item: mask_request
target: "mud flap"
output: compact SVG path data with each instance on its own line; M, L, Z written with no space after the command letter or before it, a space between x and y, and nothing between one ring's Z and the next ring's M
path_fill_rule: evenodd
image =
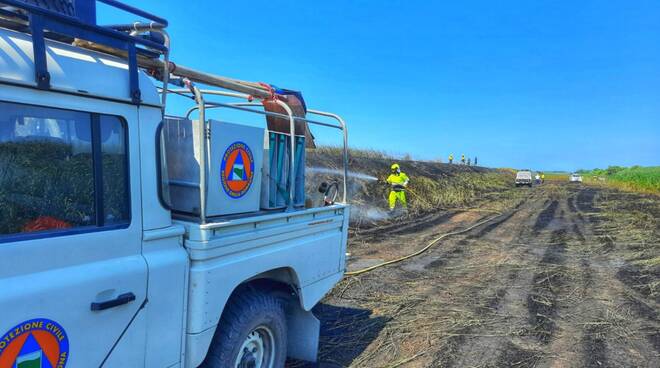
M288 308L287 313L288 342L287 347L287 355L291 358L312 362L317 362L320 328L320 321L315 317L311 311L305 311L298 306L293 306L292 308Z

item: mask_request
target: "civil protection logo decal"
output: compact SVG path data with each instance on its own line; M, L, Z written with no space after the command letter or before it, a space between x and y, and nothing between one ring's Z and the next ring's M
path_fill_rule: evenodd
M252 184L254 176L254 160L252 152L245 143L239 141L231 144L224 153L221 164L221 183L224 190L231 198L239 198L246 194Z
M0 339L0 368L65 368L69 355L69 343L65 330L57 322L47 319L39 318L22 322L9 330Z

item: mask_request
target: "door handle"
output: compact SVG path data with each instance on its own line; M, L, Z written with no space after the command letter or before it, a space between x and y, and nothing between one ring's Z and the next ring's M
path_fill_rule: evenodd
M101 302L91 302L91 311L99 311L119 306L125 304L130 303L136 299L135 293L129 292L117 296L117 298Z

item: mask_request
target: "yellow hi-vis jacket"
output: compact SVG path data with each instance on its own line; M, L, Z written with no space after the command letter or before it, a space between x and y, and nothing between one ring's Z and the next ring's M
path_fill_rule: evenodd
M388 198L389 206L390 210L394 210L396 206L396 203L398 200L405 209L407 206L407 202L405 192L400 186L404 186L408 184L409 179L405 173L401 172L398 174L392 174L387 178L387 182L393 187L389 194Z
M401 172L397 175L398 174L392 174L387 178L387 182L391 185L402 185L406 186L409 181L408 177L405 173Z

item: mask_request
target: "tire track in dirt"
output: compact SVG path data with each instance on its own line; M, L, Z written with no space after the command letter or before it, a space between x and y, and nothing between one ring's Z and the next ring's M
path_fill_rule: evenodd
M428 337L424 337L425 333L418 331L405 332L408 319L413 319L415 324L430 325L440 322L435 316L427 320L424 315L430 310L441 310L446 308L446 299L438 295L454 288L450 286L444 287L445 283L456 281L461 282L460 278L453 280L445 280L445 265L452 267L462 263L464 253L470 251L457 243L469 233L443 240L440 246L431 248L422 255L348 280L346 286L339 285L338 288L344 288L339 295L343 301L353 300L360 305L372 305L377 302L379 312L388 316L386 330L389 337L386 341L378 337L353 364L357 366L381 366L389 362L388 354L404 354L410 347L426 343ZM486 214L479 212L467 211L454 214L449 221L442 221L431 226L423 225L425 230L413 233L392 228L385 232L387 238L386 242L379 242L377 248L387 247L391 244L400 244L402 249L415 250L440 234L463 228L486 218L493 217L491 213ZM364 245L368 248L375 244L373 237ZM472 230L478 231L491 224L485 224ZM396 337L404 333L406 337L400 340ZM502 218L498 218L496 222L503 223ZM502 217L510 218L508 214ZM421 320L415 316L422 316Z
M483 325L460 331L463 335L455 337L447 343L445 348L436 355L439 366L456 367L490 365L495 363L499 366L512 366L506 362L515 362L520 367L533 366L538 359L539 352L520 342L517 336L529 328L525 316L524 302L527 296L527 290L533 275L527 270L529 257L537 258L541 256L530 253L519 243L525 243L534 227L540 228L546 226L538 218L549 218L556 210L557 205L547 200L546 192L538 189L518 212L471 235L461 241L467 243L470 247L478 250L474 257L488 258L488 252L506 253L511 257L493 279L485 280L484 290L478 290L473 294L475 315L483 319L498 322L494 324ZM502 248L488 248L487 244L494 242L498 243Z
M578 192L574 213L569 199L560 202L561 197L543 191L535 203L541 204L543 195L551 198L542 202L544 207L536 208L536 218L528 212L529 220L525 221L516 216L510 223L522 227L514 241L522 244L521 248L507 246L506 242L501 242L504 251L524 257L524 264L528 266L510 270L504 273L508 282L501 277L487 281L488 285L476 289L472 293L477 302L474 308L484 321L474 326L453 331L459 336L451 337L436 355L434 362L442 366L514 366L519 367L564 366L567 360L585 367L628 366L649 366L648 357L635 355L628 351L631 345L644 352L654 348L638 342L621 342L617 317L612 317L620 297L608 291L613 281L611 272L606 273L598 263L595 270L581 247L586 243L601 240L593 235L592 228L600 220L597 216L599 211L594 202L598 192L590 188L585 193ZM482 236L495 239L503 235L498 230L506 227L507 220L488 229L481 229ZM479 248L479 242L484 240L472 234L462 240L462 249ZM649 340L657 342L658 334L647 331ZM614 301L607 305L602 305L601 300ZM536 244L524 246L532 238ZM472 256L467 252L463 252L463 258ZM524 308L528 317L524 319ZM574 285L580 285L577 292ZM448 265L444 261L440 267Z
M354 236L365 241L376 241L388 236L408 234L417 232L432 228L438 225L449 221L455 216L463 212L464 211L450 211L448 212L441 212L429 214L423 217L415 219L400 219L389 225L378 227L374 227L357 231L355 231Z
M623 305L627 303L623 290L616 280L618 273L615 267L610 266L607 255L614 247L612 237L608 234L602 237L594 227L602 221L598 214L602 211L595 202L600 190L593 188L580 188L576 199L579 217L574 218L575 226L586 235L578 237L580 247L584 247L587 239L592 239L602 244L601 249L581 255L580 265L583 271L581 276L583 288L576 310L576 314L582 322L581 333L582 362L585 367L624 366L642 366L650 362L630 352L640 348L647 351L650 347L642 341L635 341L631 340L627 343L622 343L618 329L625 330L638 323L637 319L620 312Z
M500 226L504 223L510 220L517 212L513 211L503 216L497 220L492 222L484 227L475 234L471 234L466 237L460 241L459 240L459 245L467 245L470 240L482 238Z
M554 366L558 363L555 357L567 354L570 361L571 354L556 350L557 340L563 340L570 330L562 323L565 301L573 291L567 286L575 281L568 271L573 267L573 256L568 245L574 241L584 242L586 239L579 225L574 220L577 209L570 197L563 202L554 194L550 204L541 211L532 228L528 231L538 243L536 250L542 250L540 259L534 268L535 272L527 271L533 276L525 275L529 285L519 285L523 288L528 287L526 302L529 330L518 337L513 338L505 344L498 357L496 366L534 367L539 366ZM577 359L581 356L590 358L582 362L584 366L607 363L605 346L598 334L600 327L596 325L590 328L589 334L578 334L577 338L582 340L582 350L589 350L590 354L573 353L572 356ZM588 263L582 263L584 288L590 283L591 274ZM558 366L565 366L562 362Z
M608 348L603 336L603 327L599 323L603 317L599 308L594 308L594 297L592 290L595 284L597 276L592 267L589 259L582 254L582 245L592 236L579 209L593 209L593 191L584 196L581 192L575 195L569 186L563 193L566 197L562 204L566 206L562 219L561 230L557 230L553 235L555 241L551 241L549 247L561 247L561 266L555 269L560 282L553 286L554 290L552 304L554 308L550 324L552 332L547 339L541 339L548 356L540 361L540 366L554 366L558 364L555 356L563 356L564 360L579 362L582 367L599 367L608 366ZM560 259L549 257L551 262Z
M532 288L527 299L527 308L534 335L543 343L547 344L550 340L557 327L555 320L557 316L557 300L560 291L565 282L563 265L565 261L566 239L566 229L559 229L553 231L550 239L550 243L547 247L539 264L540 271L534 274L532 281Z
M448 212L440 212L422 217L417 221L402 218L400 226L390 224L380 229L374 228L358 231L349 239L349 248L351 255L348 261L348 269L353 270L371 266L389 259L394 259L405 255L415 250L413 246L418 242L422 246L424 241L431 239L444 229L448 231L468 221L479 220L484 216L475 212L461 211L450 211ZM381 245L374 248L373 244Z
M497 360L496 366L514 366L519 367L554 366L558 363L555 357L568 354L561 351L555 351L556 341L563 339L569 332L562 322L564 310L565 299L570 298L573 291L568 286L576 281L568 271L575 267L569 245L575 241L586 241L579 224L574 223L575 206L571 206L572 200L560 201L563 194L547 193L551 198L548 205L540 212L531 228L520 232L523 238L533 238L535 243L528 248L528 264L534 265L518 276L519 282L516 288L510 287L510 291L517 290L518 295L526 295L525 300L509 300L524 305L527 310L527 325L521 332L520 336L513 337L503 345ZM583 350L592 349L589 357L594 360L582 362L586 366L593 362L606 362L604 346L596 333L599 327L595 326L588 335L577 334L578 341L582 339ZM590 273L587 262L580 266L583 271L585 289L589 283ZM579 359L580 353L573 353L574 358ZM510 306L510 311L516 311L514 307Z
M616 296L608 290L608 271L603 269L598 258L589 257L587 253L581 255L580 266L582 271L580 275L582 288L580 298L573 304L577 304L576 312L583 324L580 328L581 354L581 360L584 367L595 368L614 365L620 365L619 357L614 352L626 350L621 346L614 345L607 340L616 340L608 330L608 325L602 322L607 322L608 307L602 301L615 300ZM573 218L579 249L583 248L588 239L599 241L605 240L604 247L606 251L611 245L611 238L600 238L596 236L593 225L599 222L596 214L600 211L595 205L595 198L598 192L592 188L580 188L576 200L578 210Z
M472 244L466 245L465 238L473 238L478 234L485 235L497 230L511 221L517 222L528 217L519 215L521 206L527 202L522 202L510 212L491 223L475 229L467 234L443 242L442 247L432 248L422 257L418 257L392 267L389 272L388 277L394 274L404 275L407 279L419 279L436 280L439 285L435 285L431 282L422 281L423 285L417 286L417 295L424 295L426 301L417 305L411 314L424 313L424 310L430 310L439 308L438 304L444 304L443 299L438 300L438 295L451 294L450 298L471 298L473 293L478 293L484 283L471 280L473 276L469 270L463 271L467 278L456 275L447 279L445 275L447 269L466 268L471 267L465 262L476 262L480 255ZM458 326L447 331L451 336L441 339L440 348L432 347L436 351L426 355L426 363L421 359L417 362L418 366L452 366L455 356L460 355L460 347L464 344L465 335L471 331L471 326ZM406 339L408 343L422 338L421 334L414 333ZM416 282L409 282L408 284L412 289ZM465 315L458 318L470 318ZM459 313L472 314L464 311ZM497 303L493 299L490 303ZM440 308L448 308L444 305Z
M550 205L549 205L539 214L533 227L534 232L538 233L539 232L547 227L555 216L557 209L559 206L559 201L555 199L551 201Z
M597 215L601 212L596 202L599 194L598 190L593 188L574 188L568 187L566 227L571 230L566 240L564 275L565 281L557 301L556 330L555 337L546 348L551 356L562 356L564 360L578 362L580 367L627 367L652 366L653 358L638 352L649 352L654 348L642 339L621 337L643 330L639 320L626 311L626 294L616 278L618 260L613 259L606 248L611 238L599 236L595 226L603 220ZM548 357L540 361L539 366L554 366L558 364L556 359ZM570 204L574 199L577 204L573 209Z

